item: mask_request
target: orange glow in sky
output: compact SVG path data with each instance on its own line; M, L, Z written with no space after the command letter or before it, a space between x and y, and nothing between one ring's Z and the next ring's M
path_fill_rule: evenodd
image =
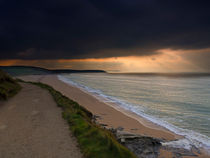
M206 71L202 69L202 68L188 60L191 54L198 54L203 53L210 52L209 48L197 51L195 50L179 50L164 49L160 50L157 50L157 54L148 56L131 56L123 57L101 58L97 59L93 58L83 59L69 59L47 60L0 60L0 65L4 66L17 65L39 66L42 67L52 69L58 68L63 69L102 69L111 72L187 72Z

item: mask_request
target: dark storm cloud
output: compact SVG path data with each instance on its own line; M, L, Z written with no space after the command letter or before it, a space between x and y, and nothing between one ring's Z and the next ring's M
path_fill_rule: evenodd
M119 56L138 55L150 55L156 53L156 50L165 48L178 49L201 49L210 47L210 1L186 0L38 0L34 1L22 0L0 0L0 59L53 59L66 58L70 59L77 58L93 58Z

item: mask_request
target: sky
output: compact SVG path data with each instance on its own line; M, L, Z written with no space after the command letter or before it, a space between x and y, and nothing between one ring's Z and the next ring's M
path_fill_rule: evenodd
M38 0L34 1L22 0L0 0L0 65L22 65L39 66L52 69L60 68L69 69L102 69L111 72L210 72L210 1L206 0L113 0Z

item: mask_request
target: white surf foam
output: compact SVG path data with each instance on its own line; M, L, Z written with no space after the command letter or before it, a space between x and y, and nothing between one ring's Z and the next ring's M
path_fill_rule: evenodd
M191 130L185 129L180 128L169 123L165 121L150 115L144 113L144 110L131 104L125 102L112 96L110 96L103 94L100 90L96 90L80 84L73 81L61 75L58 75L58 79L66 83L74 86L82 90L90 93L96 97L97 98L104 102L111 102L115 103L121 107L125 109L135 113L140 116L152 122L169 130L172 132L185 137L183 138L185 139L180 139L176 141L174 141L162 143L163 145L178 148L183 148L189 150L194 146L198 148L202 147L203 148L209 151L210 147L210 138L197 132Z

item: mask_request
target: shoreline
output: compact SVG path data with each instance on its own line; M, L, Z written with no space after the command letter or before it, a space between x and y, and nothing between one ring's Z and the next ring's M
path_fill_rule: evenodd
M123 108L111 103L106 103L102 101L98 98L94 96L90 93L79 88L64 82L59 79L57 75L32 75L28 76L22 76L17 78L19 78L28 81L41 82L47 84L51 86L62 93L66 96L77 102L95 115L97 116L97 122L100 124L104 125L109 128L120 128L127 132L133 133L156 138L166 141L174 141L183 137L172 132L165 128L155 124L145 118L142 117L134 113L124 109ZM199 155L199 157L204 157L200 155Z
M104 102L87 92L85 92L77 87L68 84L58 79L57 75L32 75L28 76L22 76L17 78L19 78L28 81L41 82L47 84L51 86L62 93L66 96L77 102L98 117L97 122L100 124L104 124L108 126L106 127L114 128L123 127L124 131L131 132L135 134L139 134L147 136L149 136L161 139L168 141L171 141L176 140L182 136L180 136L175 134L168 130L149 121L142 117L142 118L138 115L132 112L126 110L116 106L118 105L111 104L111 105ZM115 117L114 116L119 116L117 117L119 118Z
M67 79L61 75L57 75L57 77L60 81L77 88L87 94L92 96L96 99L113 108L121 113L125 114L127 116L136 120L141 124L144 126L154 130L163 130L164 132L168 132L174 135L176 139L168 140L164 140L162 145L169 146L173 148L179 148L179 149L183 148L187 150L191 150L193 148L201 149L203 151L209 155L210 155L208 151L209 150L209 146L204 146L206 145L204 141L206 136L199 133L196 134L199 135L202 140L202 141L194 138L195 135L192 136L192 138L185 133L187 133L191 134L189 130L180 128L166 122L162 122L162 121L157 119L150 115L146 115L141 113L137 113L137 112L130 109L129 110L127 106L121 105L123 104L120 100L116 99L111 96L98 92L97 93L97 89L91 89L90 87L83 85L81 85L76 82ZM139 134L134 131L130 131L130 132L135 134ZM143 136L145 134L139 133ZM158 138L160 137L156 137L154 138ZM202 145L199 144L201 143Z
M59 79L59 75L57 75L58 80L60 80L62 82L66 83L66 84L74 87L77 88L83 92L93 97L99 101L102 102L108 106L109 106L122 113L127 116L132 118L136 120L141 124L144 126L148 127L148 128L160 130L160 129L174 134L176 139L179 139L184 137L182 136L177 134L164 127L154 123L155 122L153 122L134 112L128 110L120 106L116 103L112 102L106 102L104 98L102 97L98 97L90 92L89 92L86 90L76 86L70 83L63 81L61 80L63 79Z
M83 92L93 97L99 101L113 108L121 113L122 113L127 116L136 120L141 124L144 126L145 126L152 129L163 130L168 132L174 134L175 140L178 139L183 138L183 136L177 134L164 127L154 123L154 122L151 121L147 119L142 116L141 116L134 112L128 110L118 105L117 103L107 101L109 102L107 102L106 103L105 98L101 97L98 97L90 92L89 92L86 90L76 86L76 85L70 83L62 80L62 79L59 78L60 75L57 75L57 79L61 81L62 82L66 83L66 84L71 86L77 88Z

